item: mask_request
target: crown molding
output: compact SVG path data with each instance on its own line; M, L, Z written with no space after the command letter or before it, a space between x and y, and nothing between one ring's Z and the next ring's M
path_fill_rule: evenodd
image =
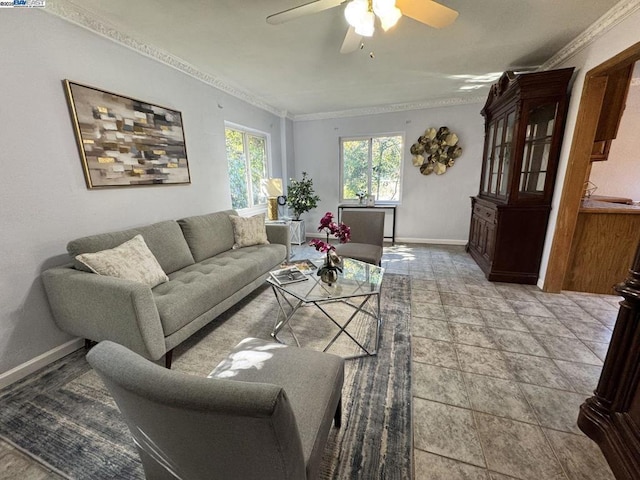
M309 114L295 115L285 110L278 109L258 97L219 79L213 75L201 71L194 66L176 56L158 48L140 41L118 30L103 19L68 0L47 0L45 12L59 17L67 21L122 45L132 50L162 63L250 104L282 118L297 121L350 117L421 109L442 107L476 103L482 103L485 98L457 98L443 99L418 103L410 103L380 106L331 112L324 112Z
M177 70L261 109L280 117L288 118L288 112L276 108L257 97L210 74L203 72L192 65L176 56L151 45L146 44L118 30L92 13L67 0L47 0L45 11L116 42L136 52L158 61Z
M294 122L303 121L320 120L381 114L415 110L464 105L481 103L485 102L486 97L451 98L431 100L422 102L395 104L337 111L324 112L309 114L293 115Z
M151 45L146 44L118 30L94 14L68 0L48 0L44 11L95 33L122 45L136 52L158 61L243 101L279 117L295 121L306 121L360 116L472 104L485 102L486 97L464 97L430 100L422 102L395 104L344 110L295 115L288 111L279 109L269 104L257 96L230 84L213 75L204 72L178 57ZM551 69L565 61L627 17L640 9L640 0L621 0L582 33L559 51L540 67L540 71Z
M640 0L621 0L573 40L554 55L541 66L539 70L542 71L552 69L569 59L580 51L626 18L640 9Z

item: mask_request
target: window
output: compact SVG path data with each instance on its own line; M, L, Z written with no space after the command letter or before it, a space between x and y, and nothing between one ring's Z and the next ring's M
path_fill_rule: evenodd
M268 135L237 126L227 125L225 129L226 151L232 204L232 208L236 210L266 205L266 198L261 191L261 180L268 178Z
M340 143L341 183L341 201L357 200L360 194L373 195L377 202L387 202L392 203L400 201L403 155L403 135L385 135L362 138L341 138Z

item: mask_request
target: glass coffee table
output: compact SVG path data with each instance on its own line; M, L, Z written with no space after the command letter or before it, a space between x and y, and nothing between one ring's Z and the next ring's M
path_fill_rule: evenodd
M384 268L344 257L342 266L343 272L339 274L338 280L330 286L321 281L316 269L307 275L307 280L282 285L269 276L267 281L271 286L279 306L278 314L271 335L277 342L284 343L277 335L287 325L297 345L301 346L289 323L301 307L312 306L325 318L336 326L338 330L322 350L326 352L340 336L346 335L363 353L346 357L353 358L377 355L381 323L380 308L380 293L384 272ZM375 323L375 335L373 341L360 339L346 329L360 314ZM337 313L327 308L335 302L348 306ZM321 267L322 260L313 261L316 266Z

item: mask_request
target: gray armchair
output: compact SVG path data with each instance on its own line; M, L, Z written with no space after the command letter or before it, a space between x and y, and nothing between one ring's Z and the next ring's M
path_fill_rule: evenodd
M349 243L336 245L336 253L341 256L358 260L375 265L380 266L383 252L385 211L375 210L357 209L359 210L344 210L340 220L351 228L351 240Z
M148 479L247 479L316 479L332 420L339 426L344 359L329 354L246 338L212 373L208 379L165 369L119 345L108 341L101 342L88 353L87 360L102 378L117 404L131 432Z

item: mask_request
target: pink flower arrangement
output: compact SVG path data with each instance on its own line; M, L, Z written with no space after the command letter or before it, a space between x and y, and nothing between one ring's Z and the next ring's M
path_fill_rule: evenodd
M326 242L319 239L313 239L308 245L315 247L317 251L324 252L328 252L335 249L335 247L329 243L329 236L332 235L339 240L340 243L347 243L350 239L350 227L341 222L339 223L334 222L334 217L331 212L327 212L320 221L318 232L326 232Z

